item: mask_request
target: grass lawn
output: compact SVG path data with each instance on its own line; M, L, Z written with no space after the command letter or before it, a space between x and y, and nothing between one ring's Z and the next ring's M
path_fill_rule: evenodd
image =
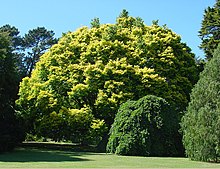
M109 154L102 153L80 152L76 152L60 150L50 150L35 148L19 148L12 152L0 154L0 168L220 168L220 164L208 163L191 161L186 158L169 158L147 157L138 157L124 156L120 156Z

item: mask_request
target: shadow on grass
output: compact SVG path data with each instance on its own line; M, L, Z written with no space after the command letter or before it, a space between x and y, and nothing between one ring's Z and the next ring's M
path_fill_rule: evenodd
M91 161L83 157L83 155L88 153L83 152L85 153L66 151L61 151L34 149L28 148L30 149L24 148L19 148L12 152L11 152L0 154L0 162L60 162L69 161L73 162L80 161Z

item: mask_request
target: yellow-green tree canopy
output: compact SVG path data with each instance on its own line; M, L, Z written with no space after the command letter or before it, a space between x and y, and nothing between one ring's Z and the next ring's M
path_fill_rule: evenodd
M60 114L65 109L71 116L71 111L77 109L79 113L86 109L86 114L91 113L93 118L88 119L104 120L108 125L112 124L116 112L120 105L130 99L136 100L148 94L152 94L164 98L179 110L185 109L189 98L189 93L193 85L197 79L197 70L193 55L188 47L181 40L180 36L173 32L165 26L162 27L156 24L149 26L145 25L141 19L127 16L117 18L116 24L93 24L92 28L82 27L75 31L66 33L51 49L42 56L30 78L24 78L20 86L19 98L16 102L21 109L21 115L28 121L39 121L44 116L48 116L52 113Z

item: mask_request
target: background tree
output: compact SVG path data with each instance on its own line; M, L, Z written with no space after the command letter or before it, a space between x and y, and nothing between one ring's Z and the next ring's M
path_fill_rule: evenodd
M158 156L177 156L182 155L183 150L176 141L175 138L177 130L178 124L175 116L176 114L172 112L170 105L162 98L151 95L148 95L136 101L128 101L121 105L115 118L114 122L110 131L110 136L109 141L107 147L107 152L115 153L121 155L125 155Z
M24 60L23 60L26 71L25 70L25 75L30 76L31 73L34 68L37 61L39 61L40 56L44 53L46 52L46 50L50 48L53 44L57 43L57 39L55 38L54 37L55 33L52 31L48 31L46 28L42 27L38 27L38 28L31 30L26 34L24 35L23 40L23 46L25 50L25 55Z
M96 27L94 28L98 28L100 25L100 23L99 18L95 18L91 21L90 25L91 23L91 28Z
M201 73L200 78L198 82L195 86L192 91L190 104L187 109L187 111L182 120L183 140L186 149L186 153L188 157L194 160L209 161L213 161L217 162L220 158L220 112L220 100L219 96L220 90L220 69L219 71L220 63L220 45L215 52L213 57L210 61L206 63L204 71Z
M217 47L220 41L220 21L219 23L220 17L220 0L216 0L216 2L214 6L213 7L209 7L205 10L201 28L199 32L199 35L202 41L200 48L204 50L207 59L208 59L212 58L214 51Z
M8 34L11 38L12 46L12 50L20 49L22 44L22 38L19 34L21 33L19 31L16 27L12 26L8 25L10 24L5 24L7 25L2 25L4 26L0 27L0 32L3 32L8 33Z
M104 24L94 28L83 27L74 32L70 32L66 34L60 39L58 43L42 56L31 76L23 79L20 87L19 98L17 103L21 110L21 115L26 122L36 127L36 121L55 112L59 114L61 109L65 108L67 115L72 109L85 110L90 110L95 120L104 120L109 128L112 124L116 113L120 105L129 99L136 100L149 94L159 96L164 98L174 107L180 121L180 111L185 110L193 84L198 80L198 73L193 54L187 45L181 42L181 38L176 34L166 27L161 27L155 24L151 26L145 25L141 19L127 16L117 18L116 24ZM26 127L29 129L37 130L36 128Z
M129 12L125 9L123 9L119 16L119 18L128 18L129 16Z
M16 62L17 70L19 73L20 80L24 75L24 70L25 72L24 68L23 61L22 62L24 54L23 52L22 41L22 37L18 34L20 34L19 30L15 27L8 24L5 25L1 27L0 28L0 32L6 33L10 36L11 40L11 48L13 53L16 58Z
M0 152L10 150L14 148L21 140L22 142L22 132L19 124L15 116L14 103L17 93L17 89L19 78L18 80L18 75L16 69L16 56L12 53L13 49L13 42L10 37L8 33L2 32L0 32Z

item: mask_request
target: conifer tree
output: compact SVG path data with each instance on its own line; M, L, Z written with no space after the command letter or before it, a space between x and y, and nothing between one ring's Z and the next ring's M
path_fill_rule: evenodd
M205 69L201 74L198 82L195 86L192 91L191 98L187 111L182 120L183 140L184 145L186 149L186 155L190 158L194 160L209 161L218 161L220 157L220 111L220 68L219 70L220 64L220 45L219 45L212 59L205 65Z
M199 37L201 38L202 42L200 46L200 48L204 50L206 58L209 59L213 57L214 51L217 47L220 42L220 0L216 0L216 2L214 6L213 7L209 7L204 11L204 15L201 28L199 32Z

